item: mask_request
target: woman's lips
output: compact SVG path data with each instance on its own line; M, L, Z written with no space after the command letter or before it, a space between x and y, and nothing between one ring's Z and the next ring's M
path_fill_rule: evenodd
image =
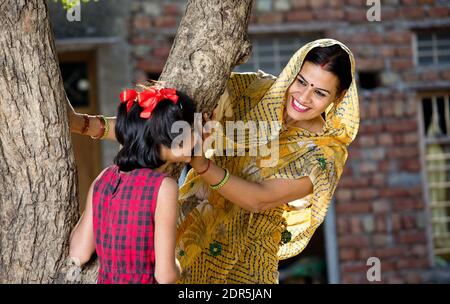
M310 108L303 105L294 98L292 98L291 104L295 111L296 110L297 112L304 113L311 109Z

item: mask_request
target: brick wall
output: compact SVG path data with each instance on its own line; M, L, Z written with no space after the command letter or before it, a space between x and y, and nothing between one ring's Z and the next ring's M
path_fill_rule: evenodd
M348 45L355 55L358 71L380 71L381 86L374 90L360 90L361 124L359 135L350 150L349 160L335 196L341 283L366 283L367 259L373 256L381 258L382 283L413 283L429 281L431 265L429 245L430 240L426 230L429 225L423 193L418 126L418 90L425 85L429 87L435 84L450 90L450 68L419 68L414 66L412 43L414 29L426 29L433 26L450 28L450 4L446 1L418 0L381 0L381 22L368 22L366 16L367 8L365 0L271 0L256 0L249 33L270 32L273 26L274 35L284 32L295 33L323 32L324 37L336 38ZM160 73L167 58L178 23L185 8L184 1L135 1L133 2L129 41L132 46L135 81L144 81L149 74Z

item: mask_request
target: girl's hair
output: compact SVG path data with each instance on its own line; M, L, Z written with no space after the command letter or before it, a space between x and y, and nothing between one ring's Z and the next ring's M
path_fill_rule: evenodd
M333 45L326 47L316 47L310 50L306 56L304 60L319 65L324 69L332 73L338 77L339 81L339 85L337 89L337 95L340 95L343 90L347 90L349 88L352 81L351 68L351 64L349 56L347 52L342 49L339 45Z
M177 90L178 101L175 105L171 100L167 99L161 100L154 109L148 119L141 118L140 114L143 110L136 101L127 114L126 103L121 103L118 108L117 118L115 128L115 134L118 141L122 146L115 158L114 163L118 166L120 170L125 172L140 168L149 168L154 169L162 166L165 162L161 159L160 152L161 144L170 148L173 139L181 133L171 133L172 124L178 121L185 121L192 126L194 119L195 106L193 101L188 96Z

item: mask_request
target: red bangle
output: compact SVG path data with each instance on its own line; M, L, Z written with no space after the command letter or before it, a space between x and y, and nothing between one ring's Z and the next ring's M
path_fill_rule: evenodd
M196 172L200 175L201 175L207 172L210 167L211 160L209 158L208 160L208 164L206 169L201 172Z
M82 114L82 115L84 119L84 125L81 131L81 135L87 134L85 133L88 131L89 127L89 116L86 114Z
M100 115L96 115L95 117L99 120L100 124L100 131L98 135L96 136L91 136L92 139L98 139L102 138L105 133L105 126L106 122L104 116Z

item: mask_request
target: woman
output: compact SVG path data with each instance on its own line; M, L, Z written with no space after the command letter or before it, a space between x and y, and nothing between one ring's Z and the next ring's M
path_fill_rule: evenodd
M183 271L180 283L278 283L278 261L299 254L306 246L316 229L323 221L347 157L347 147L355 138L359 123L359 107L354 75L354 58L349 49L340 42L330 39L321 39L307 44L294 54L278 78L262 74L232 74L215 113L218 121L275 122L272 126L258 130L257 142L250 136L231 140L234 148L243 148L247 151L255 146L267 144L277 148L278 157L272 166L262 165L265 155L222 156L218 146L209 162L205 157L193 157L190 165L194 168L188 174L180 192L180 215L177 239L177 252ZM214 139L227 138L218 131L211 135Z

